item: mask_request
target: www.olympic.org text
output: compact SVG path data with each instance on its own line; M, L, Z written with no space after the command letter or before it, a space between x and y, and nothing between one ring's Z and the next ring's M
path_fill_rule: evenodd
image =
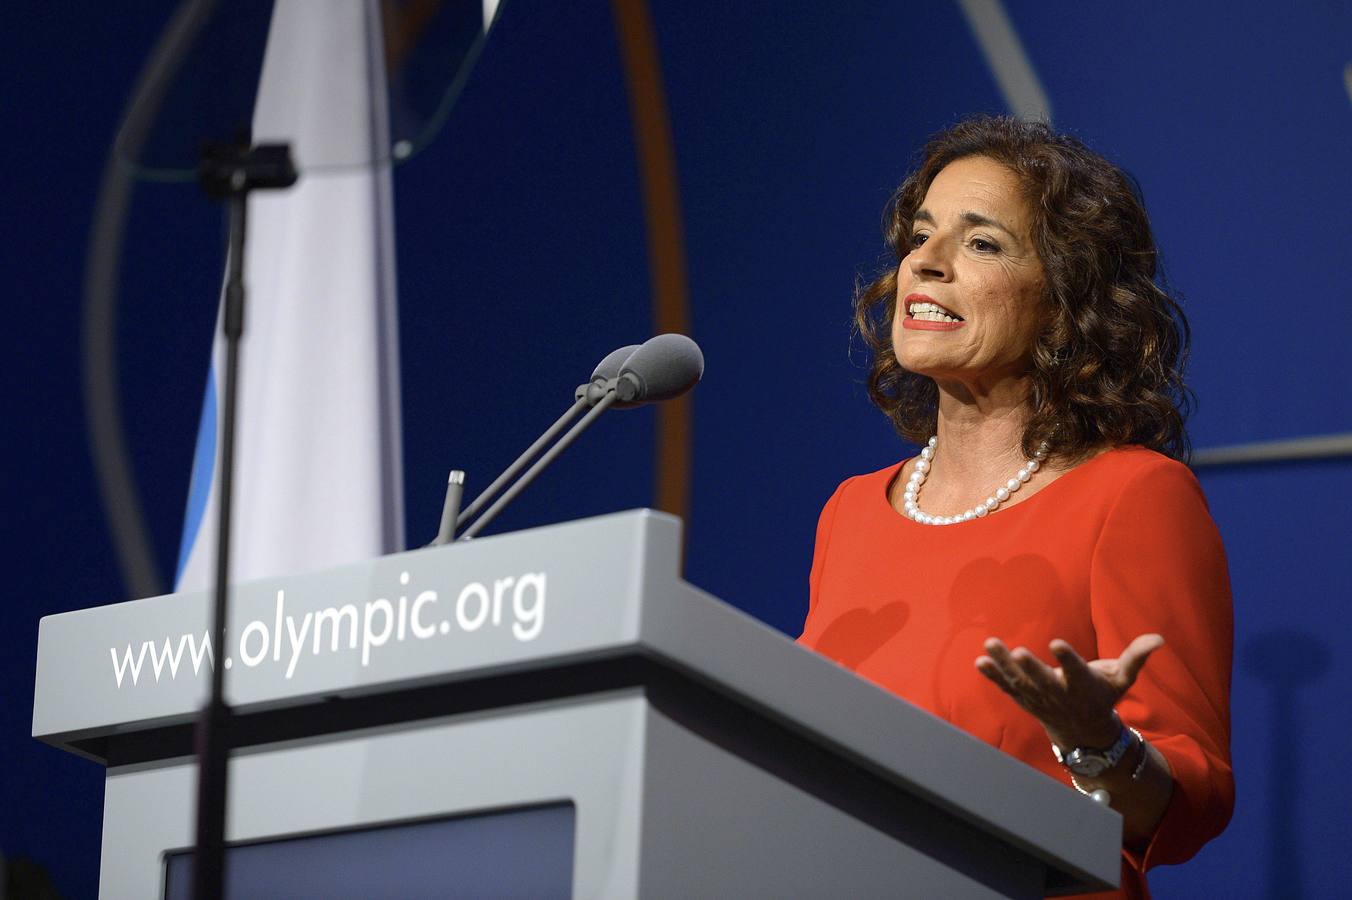
M226 670L238 663L250 669L266 665L285 666L284 678L291 679L305 656L359 652L362 667L369 666L374 654L391 642L422 641L449 635L455 630L471 634L485 628L507 628L518 642L536 639L544 625L547 577L543 571L496 579L490 584L470 581L459 593L453 604L443 608L439 592L427 589L411 597L405 594L392 601L384 598L297 613L287 612L285 590L278 590L272 620L253 619L241 628L224 661ZM187 632L110 648L113 673L118 688L160 683L190 673L195 677L215 664L209 631L198 634ZM409 572L400 574L400 585L409 585Z

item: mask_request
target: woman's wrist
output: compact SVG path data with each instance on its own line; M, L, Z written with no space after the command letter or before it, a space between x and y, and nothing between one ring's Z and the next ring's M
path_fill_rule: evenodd
M1123 815L1123 840L1126 847L1141 851L1148 845L1165 813L1174 790L1173 773L1167 759L1150 742L1132 736L1136 744L1135 752L1129 752L1121 763L1095 777L1073 776L1073 785L1083 793L1091 794L1099 790L1107 792L1109 805Z
M1104 750L1114 745L1122 735L1123 723L1114 710L1110 710L1107 717L1091 723L1082 724L1072 728L1057 729L1045 728L1050 741L1067 754L1076 749L1097 750Z
M1124 733L1127 740L1126 746L1118 759L1114 764L1092 776L1075 773L1072 769L1071 784L1083 794L1091 794L1097 789L1110 786L1117 791L1128 789L1142 780L1151 757L1150 746L1137 729L1124 725Z

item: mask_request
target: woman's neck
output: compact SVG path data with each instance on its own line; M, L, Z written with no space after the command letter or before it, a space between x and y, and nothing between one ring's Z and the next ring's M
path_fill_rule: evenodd
M1006 382L980 395L964 388L956 390L940 384L936 454L932 464L935 482L949 482L954 488L983 490L996 479L1004 481L1026 461L1020 445L1029 414L1026 402L1028 385L1025 379Z
M921 507L930 515L958 515L982 502L1018 472L1026 462L1021 443L1029 415L1026 381L1001 383L997 388L977 394L966 386L940 383L936 447L920 500ZM1000 511L1025 501L1073 467L1070 462L1053 457L1045 461L1031 479L999 506ZM902 495L908 478L915 470L917 459L908 460L894 480L890 495L894 508L902 512ZM1088 456L1095 456L1107 449L1103 447Z

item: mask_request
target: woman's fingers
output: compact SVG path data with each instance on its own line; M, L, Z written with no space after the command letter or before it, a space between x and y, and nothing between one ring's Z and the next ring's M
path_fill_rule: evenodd
M1100 742L1097 736L1121 728L1112 714L1112 708L1134 681L1150 655L1165 643L1159 634L1145 634L1134 639L1116 659L1102 659L1087 663L1066 640L1055 639L1048 646L1060 666L1059 670L1048 666L1026 648L1019 647L1012 651L998 638L988 638L984 645L987 655L979 656L975 662L977 670L1038 719L1055 741L1097 746Z
M1039 692L1046 695L1057 695L1065 689L1063 683L1050 668L1029 651L1021 647L1011 652L1011 657L1019 667L1022 674L1033 687Z
M989 638L984 645L989 655L978 658L977 667L982 674L998 684L1023 705L1031 709L1043 709L1056 705L1059 696L1065 692L1064 684L1054 671L1022 646L1011 652L998 638Z
M976 666L979 672L998 687L1004 693L1021 706L1025 704L1025 699L1021 691L1013 684L1009 680L992 658L988 656L981 656L976 661Z
M1072 691L1082 691L1090 689L1101 678L1066 640L1056 639L1050 643L1049 648L1051 652L1061 665L1068 689Z
M1013 660L1007 647L997 638L991 637L985 642L984 647L989 657L1011 688L1018 689L1024 679L1020 673L1018 665Z
M1165 644L1162 635L1152 633L1138 636L1122 651L1118 661L1121 668L1123 683L1120 687L1124 691L1133 684L1150 655Z
M1008 682L1000 668L990 656L979 656L976 661L976 667L980 673L1007 694L1016 700L1020 699L1018 694Z

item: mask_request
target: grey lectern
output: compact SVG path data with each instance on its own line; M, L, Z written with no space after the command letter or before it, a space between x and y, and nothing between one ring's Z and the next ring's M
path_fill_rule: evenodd
M634 511L241 585L232 592L225 652L209 647L206 594L162 596L48 617L40 625L33 731L36 738L107 765L100 889L102 898L181 897L192 833L195 774L190 728L215 661L227 666L226 693L240 720L230 779L228 878L231 896L832 897L1031 897L1115 886L1119 875L1120 816L820 657L680 579L680 521L653 511Z

